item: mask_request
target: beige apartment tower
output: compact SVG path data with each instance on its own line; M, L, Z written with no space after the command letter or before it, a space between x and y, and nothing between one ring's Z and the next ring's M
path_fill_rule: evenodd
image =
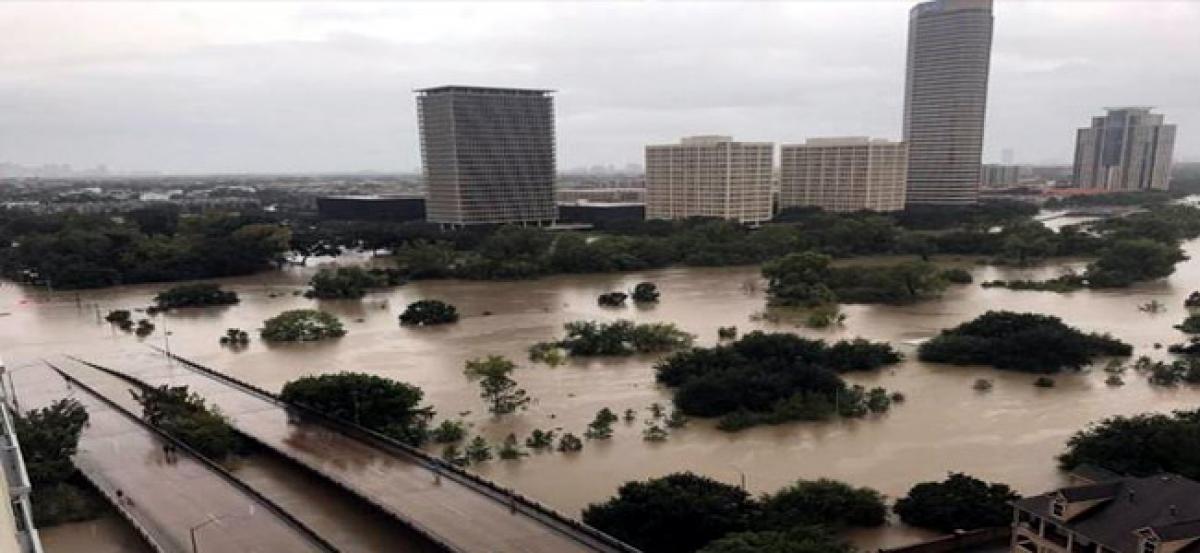
M691 217L710 217L734 220L747 224L755 224L767 221L772 217L771 185L772 179L774 144L767 142L736 142L726 136L696 136L682 139L679 144L646 146L646 219L679 219Z
M808 139L804 144L781 145L780 196L780 209L809 206L834 212L873 211L896 211L904 209L906 194L907 153L905 143L864 137Z
M1107 108L1107 115L1093 118L1091 127L1078 129L1074 163L1074 178L1076 187L1112 190L1165 190L1169 188L1172 159L1176 129L1175 125L1165 124L1163 115L1151 113L1148 107Z
M960 205L976 203L978 199L993 23L992 0L933 0L917 4L910 12L903 124L903 139L908 148L907 203L912 204Z

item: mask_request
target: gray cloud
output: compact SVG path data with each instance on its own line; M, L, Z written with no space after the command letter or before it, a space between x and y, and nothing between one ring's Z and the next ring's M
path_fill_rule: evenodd
M0 8L0 161L27 163L68 162L82 167L104 162L118 169L197 171L410 170L419 164L413 88L449 83L556 88L561 166L639 162L643 145L699 133L724 133L750 140L796 142L812 136L851 135L899 137L908 2L803 2L799 3L233 4L9 4ZM1019 162L1067 161L1071 156L1073 132L1106 104L1153 104L1180 126L1176 158L1200 159L1200 143L1188 130L1200 127L1200 40L1200 5L1189 3L1001 2L997 4L985 158L997 159L1002 148L1014 148Z

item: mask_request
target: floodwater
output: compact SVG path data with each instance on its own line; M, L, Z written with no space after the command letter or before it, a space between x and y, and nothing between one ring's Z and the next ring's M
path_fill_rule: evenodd
M619 422L612 440L588 443L580 454L538 453L517 461L494 461L474 467L480 474L575 516L589 503L608 498L622 482L689 469L735 485L743 480L753 493L771 492L797 479L827 477L876 488L894 499L917 482L943 478L948 471L963 471L985 479L1006 482L1025 493L1037 493L1064 481L1054 462L1067 437L1090 422L1112 415L1196 407L1200 391L1191 387L1159 388L1130 373L1125 387L1106 387L1102 370L1060 375L1055 389L1035 388L1032 376L983 368L929 365L915 360L915 343L993 308L1054 314L1085 330L1107 332L1135 345L1135 355L1168 356L1154 346L1184 339L1172 326L1184 318L1183 298L1194 289L1200 276L1200 242L1185 245L1193 259L1180 264L1172 278L1124 290L1062 294L985 289L976 284L951 287L938 299L907 306L846 306L846 326L827 330L801 328L797 316L758 317L766 304L758 267L680 268L614 275L572 275L517 282L425 281L371 294L361 301L315 301L295 295L314 268L300 268L222 281L241 295L242 303L234 307L180 311L154 318L159 329L145 340L271 390L303 375L349 370L373 373L421 386L440 418L462 417L495 444L511 431L522 437L534 428L559 428L580 434L599 408L638 410L640 420L630 425ZM640 435L649 404L670 404L670 392L655 385L652 356L577 360L555 368L527 363L526 347L559 335L562 323L582 319L618 320L671 322L696 335L698 345L713 345L718 326L793 332L824 339L863 338L888 341L910 355L902 364L870 374L848 374L849 381L903 392L908 400L885 415L853 420L760 427L731 434L715 430L711 421L694 421L662 443L645 443ZM96 291L52 293L5 284L0 290L0 349L6 357L98 353L139 340L99 320L106 310L146 306L162 285L131 286ZM230 326L252 331L281 310L315 306L340 316L349 332L343 339L322 343L271 347L257 340L238 352L218 346L218 337ZM527 411L497 419L486 413L476 386L461 373L465 360L489 354L506 355L523 364L515 377L535 400ZM444 328L401 328L396 319L407 303L427 297L455 303L464 319ZM594 300L601 292L630 289L644 279L658 283L663 301L652 307L600 308ZM960 260L980 280L1049 277L1081 263L1059 263L1032 269L995 268ZM862 548L908 543L928 534L896 525L853 534L854 541ZM1146 314L1137 307L1154 299L1167 306L1165 313ZM991 378L996 386L987 393L971 387L977 378Z

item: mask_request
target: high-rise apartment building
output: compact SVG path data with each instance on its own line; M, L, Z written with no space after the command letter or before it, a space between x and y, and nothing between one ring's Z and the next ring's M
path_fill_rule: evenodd
M681 139L679 144L646 146L646 219L678 219L690 217L711 217L728 219L750 224L762 223L772 218L771 186L773 167L774 144L767 142L736 142L726 136L700 136Z
M812 206L835 212L848 212L864 210L881 211L896 211L905 208L907 152L904 143L863 137L809 139L804 144L782 145L780 155L780 208Z
M993 21L991 0L933 0L917 4L910 12L903 126L903 139L908 148L907 204L971 204L978 200Z
M503 223L541 224L552 222L556 215L554 187L556 175L554 106L550 91L542 90L451 86L417 90L423 168L427 198L426 209L428 221L450 225L494 224Z
M1107 108L1106 116L1093 117L1091 127L1078 129L1074 162L1074 183L1076 187L1115 190L1133 190L1154 189L1165 190L1169 187L1171 166L1176 129L1175 125L1165 124L1163 115L1150 113L1150 108L1142 107Z

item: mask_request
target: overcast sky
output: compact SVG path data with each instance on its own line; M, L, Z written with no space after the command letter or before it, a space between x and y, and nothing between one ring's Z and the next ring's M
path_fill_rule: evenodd
M0 163L69 163L81 168L107 163L112 169L184 172L275 172L411 170L420 166L413 88L447 84L555 88L560 168L642 162L642 146L693 134L731 134L740 139L793 142L816 136L867 135L894 139L900 136L907 16L911 1L860 2L697 3L362 3L0 4ZM1143 1L1096 3L997 1L984 161L1000 161L1002 149L1012 148L1019 163L1070 161L1075 130L1106 105L1152 105L1179 126L1175 160L1200 160L1200 2Z

